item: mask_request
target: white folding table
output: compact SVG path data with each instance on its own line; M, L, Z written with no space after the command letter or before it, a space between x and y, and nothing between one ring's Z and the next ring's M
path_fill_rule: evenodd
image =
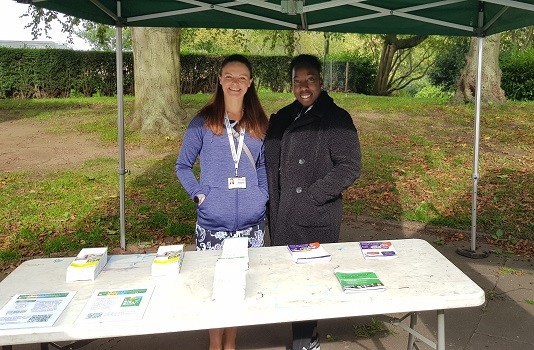
M53 327L0 330L0 345L7 349L16 344L48 343L186 331L215 328L347 317L403 313L412 317L409 327L403 326L410 334L407 348L412 349L414 336L421 339L437 350L445 350L445 309L473 307L484 304L484 291L426 241L418 239L392 240L400 257L389 260L364 260L357 242L323 244L332 257L331 261L309 264L297 264L292 261L287 246L249 249L250 267L247 273L246 298L243 302L219 303L211 300L214 268L221 251L186 251L179 277L152 277L150 273L154 254L115 255L110 257L106 266L94 281L65 283L66 268L74 258L50 258L29 260L19 266L0 283L0 307L6 304L14 294L77 291L74 297ZM156 286L143 320L82 325L75 322L94 290L147 287ZM372 291L350 294L343 293L332 271L337 267L370 269L375 271L386 287L385 291ZM413 318L418 311L437 310L437 344L415 332Z

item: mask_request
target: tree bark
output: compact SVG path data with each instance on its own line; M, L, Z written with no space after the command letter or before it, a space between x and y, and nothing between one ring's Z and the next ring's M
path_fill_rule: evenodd
M156 134L173 137L178 135L181 125L185 120L186 114L181 104L179 47L180 43L180 29L172 28L134 28L132 30L133 54L134 60L135 96L134 109L127 121L128 126L135 130L139 130L143 135Z
M481 88L481 104L486 105L492 103L502 103L506 102L504 91L501 87L501 80L502 72L499 65L500 34L496 34L485 38L483 45L482 81ZM471 38L470 48L467 54L466 65L461 72L453 102L460 103L475 102L477 70L478 52L478 38Z
M425 40L428 36L414 36L404 39L399 39L395 34L388 34L383 36L383 46L377 74L373 90L373 94L379 96L387 96L391 94L391 85L390 83L393 77L389 77L395 65L395 55L398 50L408 49L416 46Z

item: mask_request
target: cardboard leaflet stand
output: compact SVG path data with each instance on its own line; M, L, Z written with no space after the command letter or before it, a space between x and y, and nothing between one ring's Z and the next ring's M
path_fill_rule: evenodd
M179 274L183 260L184 254L184 244L178 245L160 246L153 261L151 268L151 276L175 276Z
M234 238L225 238L221 255L217 261L215 267L212 296L212 300L223 303L230 302L239 302L245 300L246 284L246 273L249 268L248 241L248 237L238 237Z
M94 280L102 270L107 263L107 247L99 247L97 248L83 248L67 268L66 277L66 282Z

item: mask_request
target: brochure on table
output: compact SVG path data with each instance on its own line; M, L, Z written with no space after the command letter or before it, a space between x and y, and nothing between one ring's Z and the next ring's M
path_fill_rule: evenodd
M307 263L325 261L331 261L331 256L322 245L318 242L311 242L313 243L301 244L291 244L287 246L291 254L292 259L297 263Z
M375 272L367 270L359 270L339 269L335 269L334 273L340 284L344 292L348 293L370 291L381 291L385 290L385 286L376 274Z
M398 254L392 242L393 241L363 241L359 242L360 248L365 259L390 259L397 258Z
M121 321L138 320L142 319L154 290L154 287L148 287L144 288L99 290L95 291L77 319L75 323L105 322L110 321Z
M59 317L72 299L76 292L73 291L69 292L38 293L34 294L15 294L4 307L0 311L0 329L30 328L39 327L51 327Z

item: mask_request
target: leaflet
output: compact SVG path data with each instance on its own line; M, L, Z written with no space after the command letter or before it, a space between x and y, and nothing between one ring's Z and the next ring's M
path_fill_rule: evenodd
M105 322L110 321L115 321L138 320L142 319L152 295L154 287L143 288L116 290L99 290L95 291L77 319L75 323Z
M291 254L292 259L297 263L307 263L325 261L331 261L331 254L318 242L311 242L313 243L301 244L291 244L287 246Z
M72 299L76 292L72 291L70 292L36 293L34 294L16 294L10 300L0 311L0 329L30 328L39 327L51 327L59 317Z
M365 259L390 259L397 258L398 256L397 252L392 242L393 241L363 241L359 243L363 255Z

